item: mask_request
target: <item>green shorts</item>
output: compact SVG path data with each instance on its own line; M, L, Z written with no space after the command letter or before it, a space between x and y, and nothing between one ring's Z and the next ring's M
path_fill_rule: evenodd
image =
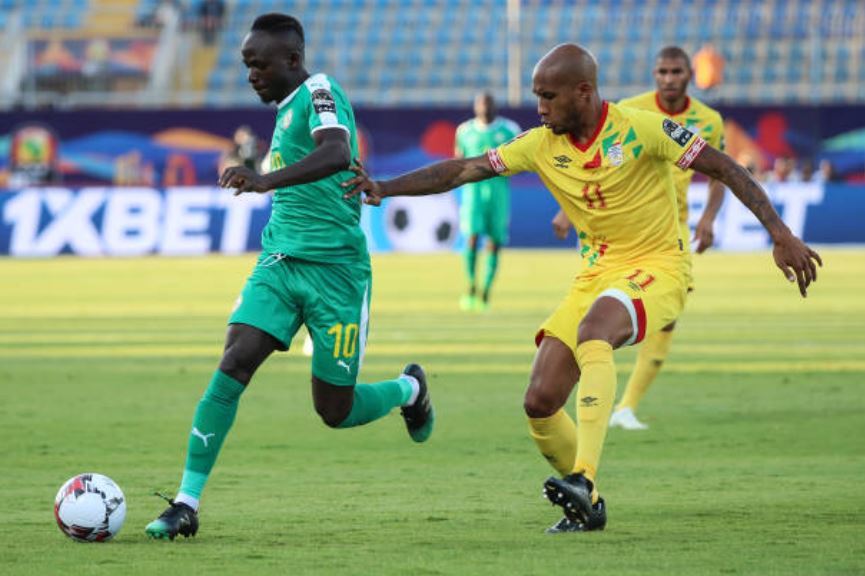
M510 195L509 191L498 186L494 188L475 185L463 187L460 205L460 226L462 234L467 237L476 235L485 236L500 246L507 244L509 237L510 203Z
M253 326L275 337L281 344L280 349L287 350L301 324L305 324L313 340L312 375L334 385L355 385L362 361L368 332L369 305L371 296L371 270L368 263L344 264L328 264L299 260L275 254L262 254L241 292L228 324L245 324Z

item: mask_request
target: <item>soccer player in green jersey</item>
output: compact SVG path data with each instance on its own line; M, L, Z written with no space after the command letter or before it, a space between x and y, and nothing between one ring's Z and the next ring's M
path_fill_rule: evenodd
M371 286L371 267L365 237L360 228L360 199L345 199L339 183L353 175L346 170L358 153L357 132L351 105L339 85L325 74L309 75L304 66L304 31L298 19L282 14L266 14L256 19L240 48L251 86L264 103L277 102L276 124L270 151L272 172L261 176L245 166L229 167L221 174L219 185L236 190L235 194L274 191L272 214L262 234L263 251L246 284L231 315L222 359L196 409L188 442L188 453L179 492L162 515L146 526L146 533L154 538L173 539L179 534L187 537L197 533L199 498L235 416L240 398L258 367L274 350L287 350L301 324L305 324L315 343L312 361L312 393L316 411L329 428L348 428L373 422L399 406L412 440L423 443L431 434L434 418L423 369L410 363L397 378L373 384L356 383L366 344Z
M482 311L488 308L491 288L497 271L500 248L507 243L510 214L510 192L508 178L497 177L486 181L465 184L462 188L460 211L461 230L466 239L464 258L468 281L468 292L461 298L460 307L464 310ZM457 129L455 143L455 157L462 158L478 156L514 138L520 131L519 125L510 120L497 116L494 99L490 93L479 93L474 100L474 118L463 123ZM485 236L488 240L488 255L482 292L478 298L476 278L476 264L480 238Z

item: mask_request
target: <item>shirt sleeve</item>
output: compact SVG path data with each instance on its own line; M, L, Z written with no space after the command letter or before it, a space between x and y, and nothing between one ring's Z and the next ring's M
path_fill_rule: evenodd
M309 129L311 134L321 129L336 128L349 131L350 119L348 104L339 92L335 91L325 75L316 75L305 82L310 97L309 110Z
M521 133L508 142L488 151L487 156L492 167L498 174L507 176L528 171L535 171L535 160L536 152L545 128L539 127Z
M645 143L647 154L669 161L683 170L687 170L706 145L706 141L691 131L672 120L654 112L639 111L633 117L634 126L640 138Z

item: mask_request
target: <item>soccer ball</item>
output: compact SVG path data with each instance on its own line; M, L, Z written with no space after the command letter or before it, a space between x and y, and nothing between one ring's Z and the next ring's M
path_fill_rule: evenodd
M80 542L103 542L111 539L119 532L125 520L126 506L124 494L116 483L106 476L93 473L87 473L74 476L61 487L55 499L54 512L58 526L68 537Z

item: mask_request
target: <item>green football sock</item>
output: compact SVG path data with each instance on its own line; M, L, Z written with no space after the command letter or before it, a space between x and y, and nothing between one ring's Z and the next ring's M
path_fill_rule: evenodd
M474 295L476 282L476 270L477 250L466 247L463 254L465 267L470 290L470 294Z
M189 439L186 463L179 493L199 498L218 455L224 440L235 419L240 396L246 387L218 369L214 374L209 386L197 406Z
M484 289L483 293L486 299L488 296L497 271L498 259L498 251L488 253L487 264L485 274Z
M378 419L386 415L394 408L406 404L412 396L413 389L409 380L404 378L399 378L371 384L359 384L355 386L353 403L351 411L338 428L348 428L363 425Z

